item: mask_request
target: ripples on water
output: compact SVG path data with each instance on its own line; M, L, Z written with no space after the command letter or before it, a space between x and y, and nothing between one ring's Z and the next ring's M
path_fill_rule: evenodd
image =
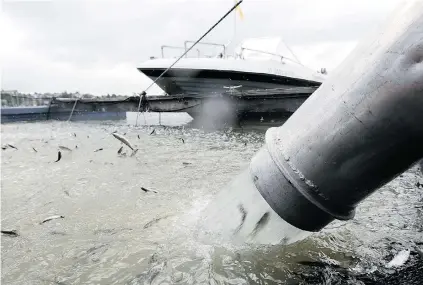
M416 182L423 180L416 167L408 171L370 197L358 208L356 218L348 222L334 222L321 232L294 244L266 246L230 243L211 238L197 238L197 224L203 210L216 194L247 166L250 159L263 143L265 133L243 130L206 132L182 127L144 126L134 127L122 122L71 123L59 122L41 122L2 125L2 145L9 143L19 148L2 150L2 172L1 207L2 229L16 229L21 236L15 237L2 236L2 284L358 284L420 284L423 261L415 246L423 248L423 207L422 190L417 189ZM139 150L134 157L117 154L121 144L109 134L114 131L124 134ZM385 269L386 264L399 250L412 249L409 261L399 271ZM69 147L71 152L62 150L62 160L56 163L58 145ZM44 218L58 214L66 217L39 225ZM163 116L162 124L178 125L176 118ZM159 193L141 191L141 186Z

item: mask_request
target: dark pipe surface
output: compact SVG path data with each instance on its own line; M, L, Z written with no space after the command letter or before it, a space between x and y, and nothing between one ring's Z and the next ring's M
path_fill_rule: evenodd
M284 220L301 229L309 231L318 231L334 219L352 219L356 205L378 188L391 180L423 157L423 1L418 1L405 11L400 11L395 18L391 19L383 31L356 48L334 73L285 123L282 127L270 129L266 135L266 147L256 155L249 167L257 188L269 204ZM262 161L271 159L267 166Z

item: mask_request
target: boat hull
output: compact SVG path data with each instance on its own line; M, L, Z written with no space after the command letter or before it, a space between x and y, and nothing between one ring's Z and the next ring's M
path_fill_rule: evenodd
M187 113L196 120L203 119L217 122L221 121L228 122L253 119L262 120L269 120L281 117L288 117L300 107L309 96L305 94L303 95L286 97L262 98L257 96L250 98L218 97L204 99L200 104L187 109L186 110Z
M287 118L301 106L304 102L316 89L311 87L298 87L289 89L277 89L257 91L253 91L236 94L231 94L228 92L217 95L178 95L156 96L148 96L148 110L155 112L186 112L197 122L203 126L218 125L231 125L241 121L270 121L281 118Z
M176 68L168 71L155 83L169 95L181 94L188 95L198 95L221 94L232 89L241 92L253 90L273 89L278 88L309 87L316 87L320 86L321 82L262 73L243 72L237 71L197 69L186 69ZM164 72L165 68L139 68L137 69L154 81Z

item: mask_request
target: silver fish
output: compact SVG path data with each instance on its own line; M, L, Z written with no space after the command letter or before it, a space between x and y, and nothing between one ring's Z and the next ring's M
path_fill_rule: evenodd
M126 145L132 150L134 151L134 149L129 141L123 136L117 133L112 133L113 136L120 141Z
M60 151L58 151L58 159L54 162L57 162L61 160L62 156Z
M253 230L250 235L251 236L253 237L256 236L259 231L267 224L270 219L270 212L267 212L263 214L263 215L256 224L255 228Z
M8 148L9 147L17 150L18 148L10 144L7 144Z
M59 149L69 151L73 151L69 148L64 146L59 145Z
M19 236L18 232L15 230L1 230L1 232L2 234L10 236L15 237Z
M61 219L65 218L64 216L60 215L53 215L55 216L51 216L44 219L40 224L42 224L51 220L57 219Z
M138 149L135 149L131 154L130 156L132 157L133 156L138 152Z
M247 216L247 212L245 208L244 208L242 204L240 204L239 203L238 208L241 214L241 222L239 226L235 229L234 234L238 233L241 229L243 226L243 225L245 222Z
M162 220L168 218L172 216L173 215L167 215L165 216L156 218L145 224L143 228L146 229L157 223Z
M143 187L140 187L142 191L143 190L144 192L148 192L159 193L156 191L147 189Z

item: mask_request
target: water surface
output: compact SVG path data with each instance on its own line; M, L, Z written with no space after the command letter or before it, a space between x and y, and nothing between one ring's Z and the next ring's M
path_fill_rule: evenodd
M411 268L409 280L419 277L416 268L421 268L422 260L415 249L423 243L422 190L417 188L416 183L423 180L416 168L411 169L370 197L358 207L355 219L348 222L334 222L321 232L291 245L254 245L199 238L197 224L206 205L237 175L247 166L250 159L263 143L265 134L247 128L209 132L176 125L189 122L188 118L164 117L160 123L172 126L147 126L158 121L141 123L137 128L125 122L58 122L14 123L1 126L2 144L11 144L19 149L8 148L2 151L1 170L1 229L16 229L21 236L16 237L2 236L2 284L323 284L343 284L378 281L400 274L383 269L394 254L403 249L412 249L412 255L403 269ZM117 154L122 144L111 135L114 130L124 135L140 150L131 158L131 151L124 146L123 154ZM43 219L52 215L62 215L66 218L39 224ZM59 145L67 147L73 151L61 150L62 158L56 163ZM158 192L144 192L141 187Z

